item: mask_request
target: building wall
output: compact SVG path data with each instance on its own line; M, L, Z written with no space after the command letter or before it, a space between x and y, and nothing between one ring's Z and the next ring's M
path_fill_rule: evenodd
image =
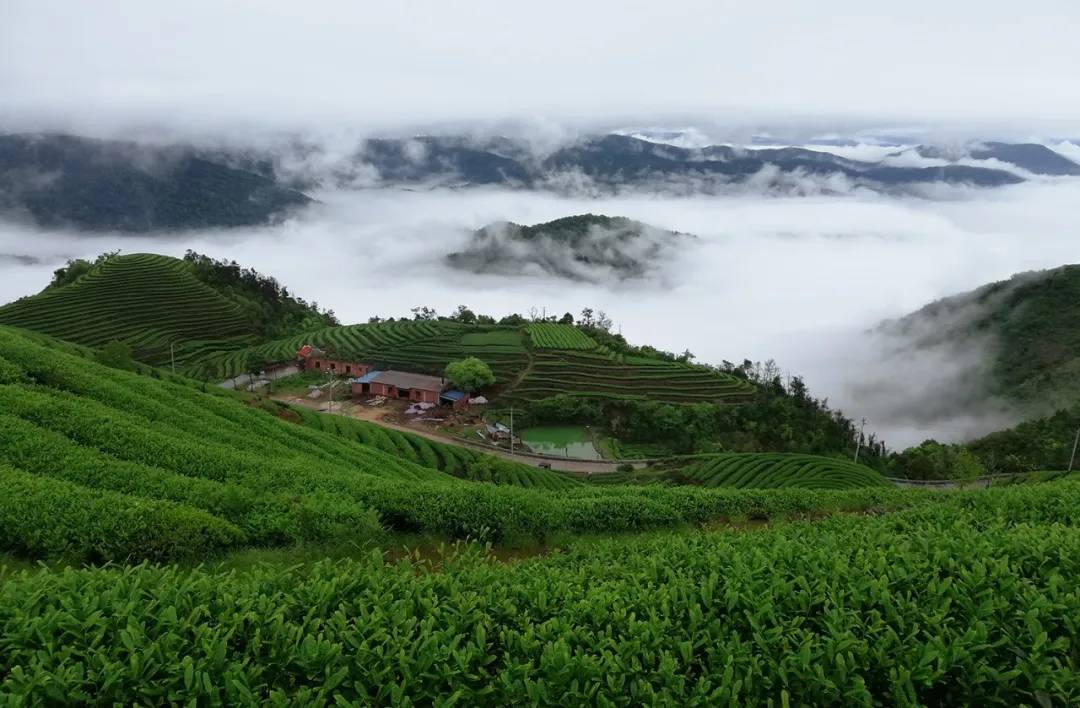
M438 404L439 400L439 394L437 391L424 389L410 389L410 400L418 402L425 402Z
M312 357L306 360L304 366L305 370L317 370L328 374L333 373L334 375L358 377L366 375L370 370L370 366L364 363L332 359Z

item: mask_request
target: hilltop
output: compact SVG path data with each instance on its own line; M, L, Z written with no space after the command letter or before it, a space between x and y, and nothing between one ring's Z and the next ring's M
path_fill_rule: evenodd
M576 280L597 281L637 279L660 270L663 262L687 235L661 229L623 217L583 214L528 226L507 222L490 224L475 232L464 250L447 255L447 262L454 267L476 273L492 273L510 275L540 273Z
M149 145L54 134L17 134L0 136L0 211L10 218L27 219L42 227L138 232L266 225L313 201L301 192L280 185L270 176L229 165L230 157L179 145Z
M287 331L299 331L335 323L332 313L320 313L317 307L295 298L273 280L235 263L213 260L190 251L185 259L149 254L104 254L94 262L72 261L56 272L53 282L42 292L0 307L0 323L31 329L75 343L95 347L117 340L131 347L134 358L148 364L168 364L174 359L182 367L214 351L227 351L251 345Z

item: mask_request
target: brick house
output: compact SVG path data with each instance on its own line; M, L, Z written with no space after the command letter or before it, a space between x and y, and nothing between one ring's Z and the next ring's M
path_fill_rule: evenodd
M382 396L393 399L401 398L416 402L439 404L440 396L447 386L446 380L440 377L413 373L388 370L384 371L371 371L351 380L353 396Z
M371 365L361 362L340 359L328 356L326 352L310 345L304 345L297 353L298 362L301 368L306 371L320 371L326 374L349 377L359 377L368 374L371 369Z

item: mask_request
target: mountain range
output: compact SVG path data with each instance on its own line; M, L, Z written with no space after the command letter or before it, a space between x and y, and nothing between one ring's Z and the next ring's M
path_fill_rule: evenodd
M737 147L724 144L691 149L619 134L589 136L551 150L534 150L528 143L504 137L427 136L363 140L341 155L330 155L322 146L297 141L271 148L198 147L183 143L147 144L55 134L0 135L0 211L6 219L28 221L43 227L98 231L147 232L272 224L314 201L304 191L339 188L492 186L590 193L634 189L691 194L719 194L734 188L798 194L808 179L821 192L850 190L903 191L938 184L992 187L1021 183L1028 173L1046 176L1080 175L1080 165L1043 145L987 142L954 149L923 145L899 151L878 162L855 160L826 151L801 147ZM930 164L911 164L908 150Z

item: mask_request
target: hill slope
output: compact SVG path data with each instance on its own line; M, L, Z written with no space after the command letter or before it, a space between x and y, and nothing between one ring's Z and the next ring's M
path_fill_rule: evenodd
M973 291L937 301L897 321L884 324L883 330L900 338L904 345L913 349L938 349L950 356L979 355L985 362L973 372L981 398L999 398L1027 411L1047 411L1071 405L1080 399L1080 265L1068 265L1057 269L1019 274L1008 280L989 284Z
M78 349L12 328L0 327L0 550L28 557L73 557L89 561L199 557L238 547L358 541L387 530L500 539L510 534L540 536L558 531L619 531L701 521L745 511L745 501L700 488L588 488L549 470L524 468L480 455L390 434L365 423L311 413L198 384L179 377L166 380L154 369L145 375L106 367L84 357ZM475 464L498 483L471 482ZM777 510L794 500L776 497Z
M60 344L0 326L0 500L0 549L34 557L69 555L95 560L192 556L246 544L268 545L356 538L379 531L381 523L396 529L479 533L482 528L457 515L483 501L475 494L513 492L505 486L464 482L483 455L386 432L370 424L322 416L209 388L204 391L185 379L167 380L105 367ZM577 486L573 481L552 472L499 461L493 465L503 484L555 489ZM408 500L433 493L451 510L448 515ZM506 520L487 528L506 528Z
M301 345L312 344L336 353L338 357L371 363L378 368L397 368L439 375L449 362L474 355L491 365L501 395L509 400L532 401L559 395L605 399L632 399L674 402L739 402L753 393L754 387L741 378L700 366L645 357L623 355L599 345L575 326L551 323L531 324L523 327L502 325L466 325L452 321L402 321L325 328L230 353L214 355L190 364L190 372L200 377L224 379L242 372L250 351L265 361L292 361ZM544 336L540 331L564 333Z
M41 226L72 227L88 230L149 231L264 225L311 201L305 194L277 185L272 178L230 166L183 146L150 146L61 135L0 135L0 210L18 218L25 215Z
M174 345L178 366L207 350L233 349L256 343L256 331L239 306L199 280L191 264L171 257L146 254L113 256L67 285L50 289L0 308L0 323L31 329L71 342L96 347L113 340L123 341L131 346L136 359L151 364L164 364L170 361L170 344Z

